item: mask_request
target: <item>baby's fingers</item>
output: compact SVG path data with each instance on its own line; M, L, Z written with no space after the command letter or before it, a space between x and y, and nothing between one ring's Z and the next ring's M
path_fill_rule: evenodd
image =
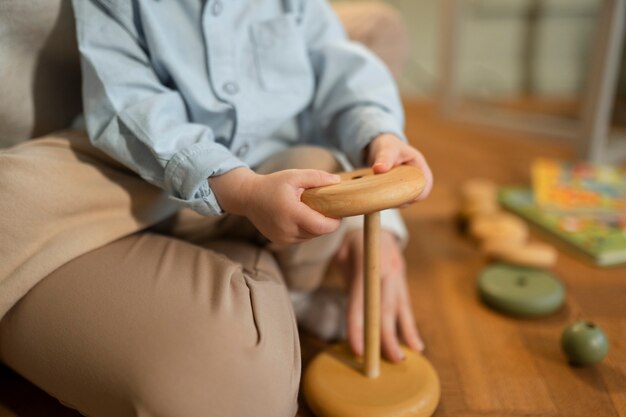
M381 298L381 338L382 350L385 356L392 362L398 362L404 359L404 355L401 350L396 326L398 309L395 288L391 279L385 278L383 282Z
M425 347L417 329L410 304L407 299L406 301L401 302L399 313L399 326L404 342L412 349L418 351L423 351Z
M384 148L376 154L372 167L375 174L384 173L388 171L397 164L397 162L399 155L399 149L396 147L388 147Z
M354 265L353 274L351 278L351 285L347 310L346 315L348 341L352 350L358 357L364 355L363 336L364 321L363 318L363 307L364 297L363 288L362 269L359 265Z
M339 183L341 180L338 175L319 170L309 169L296 169L294 170L290 170L290 183L294 186L304 189L320 187Z
M334 232L338 229L341 223L341 220L327 217L303 204L305 203L300 203L296 210L296 220L301 234L310 234L314 237Z

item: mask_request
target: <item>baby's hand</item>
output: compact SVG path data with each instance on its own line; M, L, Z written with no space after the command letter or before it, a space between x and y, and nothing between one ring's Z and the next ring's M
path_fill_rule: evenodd
M367 159L368 163L376 174L389 171L393 167L404 164L418 167L422 170L425 177L425 187L423 192L417 197L415 201L420 201L426 198L429 194L432 188L433 178L431 171L423 155L416 149L403 141L396 136L391 134L382 134L375 138L369 145Z
M335 231L340 226L340 220L329 218L310 208L299 199L305 189L333 184L340 181L339 176L322 171L309 169L297 169L285 170L266 175L257 174L246 168L238 168L220 176L210 178L210 186L214 191L221 206L227 212L247 217L266 238L277 244L287 244L300 242Z
M381 256L380 261L381 287L381 343L384 356L395 363L403 359L403 354L400 348L401 340L413 350L420 351L425 348L415 324L405 272L405 262L397 239L392 233L383 229L380 235ZM364 354L363 335L364 328L363 315L364 291L363 262L363 230L353 230L347 233L336 255L337 260L347 283L349 298L347 312L347 331L349 343L354 353L360 356Z

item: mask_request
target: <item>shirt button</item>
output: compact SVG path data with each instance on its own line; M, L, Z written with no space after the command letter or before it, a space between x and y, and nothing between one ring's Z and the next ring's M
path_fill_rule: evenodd
M233 82L226 82L223 86L223 90L228 94L233 95L238 93L239 91L239 87L237 83Z
M214 16L218 16L222 13L223 9L223 4L221 0L215 0L212 5L211 10L212 15Z
M249 145L246 143L245 142L236 152L236 156L239 157L243 157L248 153L249 149Z

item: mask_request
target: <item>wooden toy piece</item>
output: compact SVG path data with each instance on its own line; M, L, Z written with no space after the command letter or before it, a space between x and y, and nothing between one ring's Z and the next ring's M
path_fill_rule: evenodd
M377 378L380 373L380 330L381 325L380 320L380 300L381 296L380 289L380 246L379 242L380 232L380 212L374 212L364 216L364 291L364 323L366 324L364 330L364 358L365 362L364 367L365 375L369 378Z
M525 222L512 214L500 212L492 215L478 216L472 219L470 225L470 234L477 239L483 241L491 239L499 239L518 243L525 242L529 233L528 227Z
M303 380L304 394L311 409L317 416L333 417L428 417L434 413L440 394L440 387L436 372L430 363L421 355L409 349L403 349L407 359L397 364L382 362L380 378L372 379L363 377L359 372L363 360L354 357L347 344L336 345L317 356L309 366Z
M314 359L307 369L304 378L304 393L308 403L319 417L427 417L433 413L439 401L440 389L437 374L424 357L406 350L406 359L399 364L380 363L380 278L379 274L380 254L379 236L380 232L380 210L398 206L414 200L423 190L425 182L420 169L409 166L399 166L383 174L375 174L369 168L341 174L342 182L329 186L306 190L301 198L304 203L327 216L336 218L364 214L364 290L364 357L362 361L357 361L346 346L338 345Z
M371 213L398 206L413 200L423 191L425 180L418 168L401 165L384 174L375 175L370 168L366 168L340 174L342 182L328 186L309 189L304 192L301 198L304 203L315 210L329 217L338 218Z
M540 268L548 268L554 266L557 260L557 251L553 246L543 243L538 242L520 243L496 239L484 241L481 247L482 252L495 259L518 265Z
M470 202L480 200L486 200L497 201L497 187L494 182L486 179L474 178L476 179L471 179L464 182L461 187L461 195L465 202Z
M605 333L598 325L582 320L580 320L566 327L562 334L561 345L563 350L572 364L580 366L594 365L602 361L607 354L609 349L609 343Z
M497 187L495 183L489 180L483 179L471 179L463 183L460 190L462 203L461 204L461 215L466 218L471 218L475 216L493 214L500 211L499 205L497 199Z
M500 210L499 204L494 200L475 200L477 201L466 202L462 203L460 210L461 216L467 219L473 218L477 216L482 216L493 215L499 212Z
M501 211L497 199L497 187L492 181L480 179L473 179L465 182L461 188L462 203L461 214L466 221L465 225L473 237L480 242L481 251L493 259L529 267L547 268L555 265L557 258L557 250L546 243L527 243L529 232L527 224L516 216Z
M482 300L491 307L502 312L515 316L530 317L544 316L553 313L563 305L565 298L565 291L563 286L557 278L547 272L536 269L503 264L497 264L486 268L481 274L478 281L478 290Z

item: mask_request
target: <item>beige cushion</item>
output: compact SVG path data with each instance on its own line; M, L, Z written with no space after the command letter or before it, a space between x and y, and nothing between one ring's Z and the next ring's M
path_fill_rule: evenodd
M404 19L398 10L391 5L378 1L363 1L361 2L338 2L333 4L333 8L346 30L348 37L363 44L378 56L388 67L393 75L397 78L401 76L406 66L410 56L408 31Z
M7 147L19 142L66 127L81 110L80 91L80 69L70 0L0 0L0 148Z

